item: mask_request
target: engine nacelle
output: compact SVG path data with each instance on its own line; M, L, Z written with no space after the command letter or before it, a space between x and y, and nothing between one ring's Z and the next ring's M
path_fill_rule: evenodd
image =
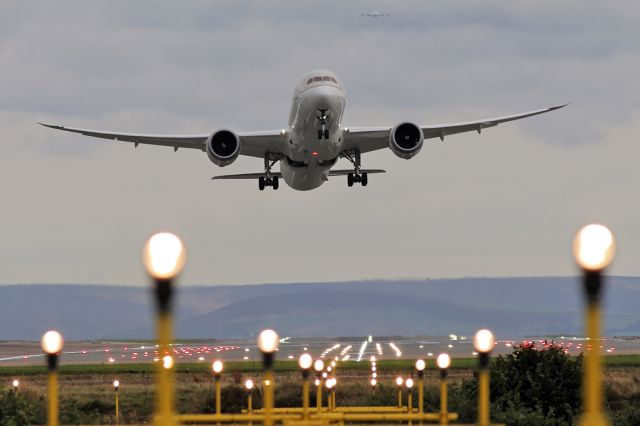
M221 167L229 165L236 160L240 153L240 139L234 132L227 130L220 130L213 133L207 138L206 145L206 151L209 158L212 162Z
M405 122L394 126L389 135L389 146L393 153L399 157L405 159L410 159L419 153L423 145L424 137L422 130L415 124L409 122Z

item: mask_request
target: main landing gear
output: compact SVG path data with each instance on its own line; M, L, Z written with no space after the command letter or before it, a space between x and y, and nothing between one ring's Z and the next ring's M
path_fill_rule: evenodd
M262 191L267 187L271 187L276 191L279 187L279 179L277 175L272 175L271 169L275 163L281 159L281 156L275 155L275 156L268 153L264 157L265 172L265 176L258 177L258 186L260 191Z
M358 174L354 173L348 173L347 178L347 183L349 187L352 187L354 183L361 183L362 187L367 186L368 181L368 177L367 173Z
M354 172L347 173L347 181L348 187L352 187L354 183L360 183L363 187L368 185L368 177L367 173L360 173L361 163L361 157L359 151L354 150L342 153L341 156L351 162L354 166Z
M329 130L327 127L327 123L328 115L326 114L327 110L328 109L321 109L319 110L320 114L317 118L318 118L320 124L320 128L318 130L318 139L321 140L324 138L329 140Z

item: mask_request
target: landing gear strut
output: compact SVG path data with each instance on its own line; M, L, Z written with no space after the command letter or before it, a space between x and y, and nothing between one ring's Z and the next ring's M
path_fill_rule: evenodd
M318 139L320 140L324 137L325 139L329 139L329 130L327 127L327 122L328 116L327 113L326 115L327 109L322 110L321 108L320 113L321 114L317 117L318 119L320 124L320 128L318 130Z
M363 187L368 185L368 177L367 173L360 173L361 161L360 152L355 150L342 153L341 156L351 162L354 166L354 172L347 173L347 181L348 187L352 187L354 183L360 183Z
M280 160L281 156L274 156L267 153L264 158L265 170L265 176L258 177L258 186L260 191L262 191L267 187L271 186L276 191L279 187L279 180L278 176L272 176L271 169L276 162Z

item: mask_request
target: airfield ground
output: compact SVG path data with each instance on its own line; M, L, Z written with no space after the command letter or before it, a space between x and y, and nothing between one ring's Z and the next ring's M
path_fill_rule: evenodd
M315 357L323 355L325 359L338 359L342 361L369 361L372 356L379 360L414 360L418 358L433 359L440 353L448 352L454 360L475 358L471 340L464 336L399 337L371 338L367 337L350 338L283 338L276 359L283 361L295 361L302 352L309 352ZM155 345L152 341L108 341L66 342L61 359L62 365L90 364L139 364L152 363L158 358ZM227 361L260 361L260 354L253 340L214 340L178 341L174 346L174 355L178 363L209 364L214 357ZM36 366L44 364L44 358L38 342L4 341L0 343L0 368L7 366ZM587 348L588 342L583 338L571 336L556 336L552 337L533 337L499 340L494 351L495 355L510 353L514 346L522 342L535 342L538 346L550 342L563 346L570 355L577 355ZM606 337L597 345L604 355L640 355L640 338L628 337Z

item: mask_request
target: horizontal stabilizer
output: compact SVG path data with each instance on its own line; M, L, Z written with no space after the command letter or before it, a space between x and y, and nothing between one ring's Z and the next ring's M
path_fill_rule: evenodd
M350 173L354 173L354 169L350 169L348 170L330 170L329 175L330 176L345 176L349 174ZM360 169L359 172L361 174L365 173L370 174L382 173L386 173L386 171L381 169Z
M234 180L253 179L257 179L265 176L265 172L261 173L247 173L243 174L225 175L215 176L210 179L214 180ZM273 177L281 178L282 174L279 172L273 172L269 174Z

